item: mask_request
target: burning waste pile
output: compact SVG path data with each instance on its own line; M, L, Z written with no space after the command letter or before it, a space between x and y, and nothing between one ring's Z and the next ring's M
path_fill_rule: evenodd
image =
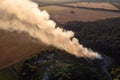
M51 45L63 50L64 50L71 54L76 56L77 57L81 57L90 58L92 59L97 58L101 59L101 54L100 56L97 52L93 52L93 51L88 49L84 47L82 46L84 45L79 44L78 40L74 37L74 32L70 31L67 31L61 28L57 27L56 28L56 23L52 20L50 20L50 16L46 11L42 11L39 9L37 4L29 0L0 0L0 11L4 12L8 15L6 16L12 16L15 22L16 21L20 21L18 22L22 25L20 27L19 25L15 27L11 26L8 27L4 26L0 26L0 30L1 29L5 30L10 31L27 32L30 36L48 45ZM24 25L24 24L28 24L29 25ZM34 26L37 25L37 28ZM1 12L0 14L2 14Z

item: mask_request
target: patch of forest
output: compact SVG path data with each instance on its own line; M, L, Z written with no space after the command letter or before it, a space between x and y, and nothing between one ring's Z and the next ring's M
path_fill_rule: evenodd
M64 29L71 30L75 32L75 37L78 38L80 43L84 45L84 46L89 48L100 53L100 54L104 54L113 58L116 60L118 64L120 64L120 62L117 61L119 61L120 61L120 57L119 59L120 55L120 18L111 18L113 19L100 20L93 22L79 22L81 21L68 22L68 23L64 25Z
M120 58L119 60L120 52L120 18L112 18L114 19L98 20L100 21L90 22L81 22L79 21L69 22L63 25L64 29L71 30L75 32L75 37L77 37L78 38L80 43L84 45L84 46L100 53L101 54L106 55L109 59L113 59L114 61L107 67L104 66L104 62L103 64L100 60L91 60L83 58L76 58L75 56L71 55L70 56L67 52L54 48L49 48L40 52L35 56L28 59L24 62L19 74L19 80L110 80L107 76L108 73L112 79L113 80L120 80Z

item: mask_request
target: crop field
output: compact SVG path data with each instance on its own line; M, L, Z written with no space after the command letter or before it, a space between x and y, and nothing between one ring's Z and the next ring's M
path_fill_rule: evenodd
M83 21L87 22L90 21L94 21L102 19L113 18L120 17L120 13L106 11L92 10L91 8L91 10L76 8L67 7L57 6L43 6L45 7L40 7L41 10L45 10L49 12L51 16L51 18L57 22L62 23L62 24L66 23L70 21Z

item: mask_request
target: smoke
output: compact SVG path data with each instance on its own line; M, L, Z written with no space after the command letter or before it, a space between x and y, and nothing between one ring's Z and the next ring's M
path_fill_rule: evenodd
M37 4L29 0L0 0L0 10L6 12L7 15L14 15L17 17L15 18L14 19L14 23L19 23L19 25L12 27L14 26L4 27L5 26L1 27L0 25L0 28L5 30L12 31L26 32L31 36L39 40L48 45L51 45L64 50L71 54L76 56L78 57L93 58L91 59L97 58L101 58L101 54L100 56L97 52L93 52L93 51L88 49L84 47L82 46L84 45L79 44L78 40L74 37L74 32L70 31L67 31L61 28L57 27L56 28L56 23L52 20L50 20L50 16L46 11L42 11L39 9ZM33 25L37 25L35 26L33 28Z

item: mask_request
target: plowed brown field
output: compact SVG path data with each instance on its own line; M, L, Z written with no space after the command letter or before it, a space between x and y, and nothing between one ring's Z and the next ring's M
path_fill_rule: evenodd
M90 9L92 10L88 9L90 10L85 9L75 8L64 7L58 6L43 6L45 7L40 7L40 9L48 11L50 14L52 19L58 22L63 24L68 22L71 21L86 21L84 22L89 21L94 21L102 19L113 18L120 17L120 13L113 12L107 11L94 10Z

